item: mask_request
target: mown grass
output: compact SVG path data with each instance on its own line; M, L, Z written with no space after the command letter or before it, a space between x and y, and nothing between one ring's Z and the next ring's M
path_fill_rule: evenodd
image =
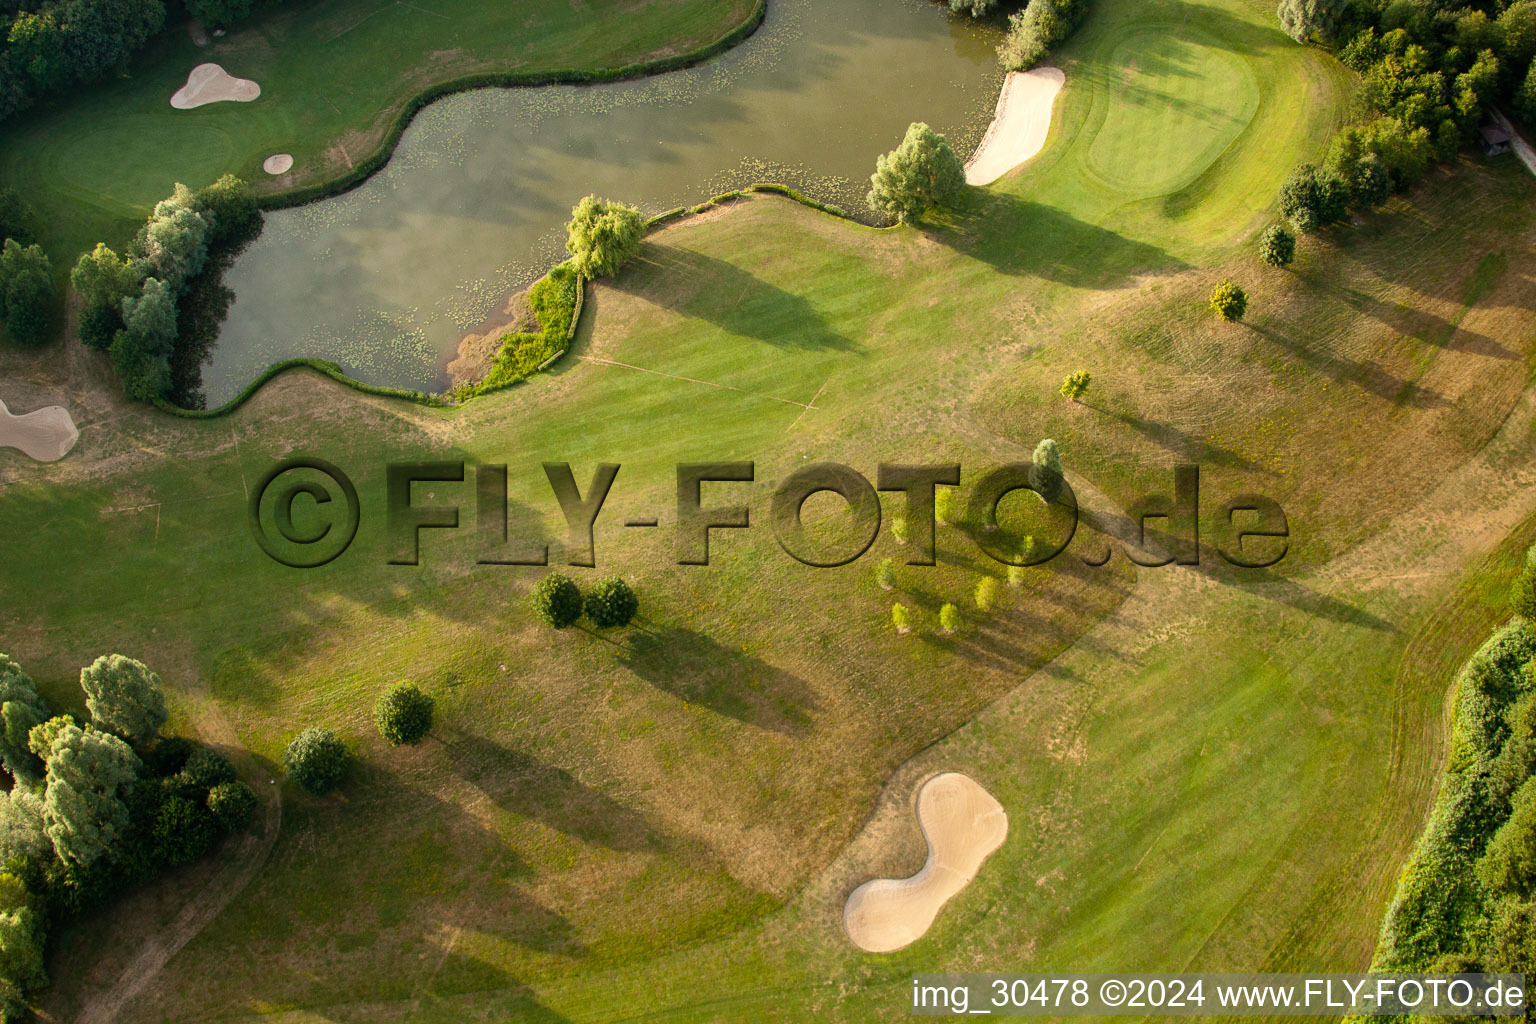
M338 727L360 753L359 773L337 798L313 801L285 787L284 830L261 877L176 958L135 1019L805 1021L891 1019L915 969L1362 969L1389 882L1415 828L1438 757L1441 674L1414 639L1453 621L1451 648L1497 613L1456 596L1457 580L1512 528L1529 432L1530 279L1504 270L1530 261L1536 208L1520 169L1468 160L1361 227L1306 241L1294 271L1260 270L1247 247L1289 165L1321 146L1348 97L1323 55L1287 43L1266 6L1102 2L1063 55L1069 82L1043 156L935 225L880 232L762 196L652 236L629 271L594 291L570 358L528 386L444 411L360 396L310 374L280 377L225 421L178 423L129 407L86 425L77 456L51 467L1 463L0 524L35 541L11 553L0 598L5 645L61 700L79 663L108 647L151 660L177 690L204 679L247 746L270 762L304 723ZM625 530L625 518L669 513L676 461L755 459L757 483L707 489L706 503L751 499L759 517L775 481L807 462L962 460L967 471L1025 457L1039 436L1058 437L1085 502L1101 513L1168 484L1172 463L1202 462L1208 515L1227 492L1272 493L1292 514L1294 553L1272 573L1086 566L1075 556L1105 543L1089 530L1038 589L1016 590L955 638L893 636L885 622L893 596L933 616L942 600L962 604L983 565L964 527L941 530L939 567L903 569L899 596L875 588L873 559L901 553L886 536L855 566L817 571L790 562L765 527L716 534L709 569L675 566L668 531ZM476 565L472 483L417 485L417 501L459 504L466 530L425 536L421 567L385 566L383 461L459 458L510 464L513 536L563 534L538 461L624 464L598 529L599 574L622 571L641 593L642 621L622 634L542 630L521 603L537 571ZM941 767L970 772L1008 807L1011 838L919 944L886 958L856 954L838 926L843 897L864 878L913 872L923 859L907 800L921 774ZM1250 120L1203 169L1173 147L1127 192L1088 173L1137 39L1166 56L1174 33L1196 77L1242 62L1260 97ZM272 461L298 451L333 460L358 482L365 516L355 546L330 566L300 574L266 561L245 534L245 487ZM414 678L440 698L439 729L419 749L391 750L371 732L369 705L397 678ZM1431 481L1450 481L1495 448L1510 472L1469 479L1480 501L1466 518L1414 519ZM1250 325L1218 325L1200 311L1211 283L1230 274L1253 286ZM1196 145L1230 112L1214 107L1168 123ZM1095 372L1088 403L1071 407L1054 393L1066 370ZM95 949L153 923L106 918L90 924ZM59 971L49 1009L67 1019L82 995Z
M323 0L287 5L261 15L204 47L196 47L184 27L175 24L119 78L69 96L0 126L0 183L16 189L36 208L38 237L56 263L66 263L101 239L120 245L177 180L197 188L225 173L238 174L263 192L304 187L338 177L370 156L407 100L437 83L488 71L595 72L695 50L726 35L754 13L755 0L663 0L486 4L468 0L426 0L409 3L380 0ZM173 110L168 101L195 65L210 61L261 86L263 95L251 104L218 103L191 110ZM276 181L261 169L262 160L276 152L294 155L295 170Z

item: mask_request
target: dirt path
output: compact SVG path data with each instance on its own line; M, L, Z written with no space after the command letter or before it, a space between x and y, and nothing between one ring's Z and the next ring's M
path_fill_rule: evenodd
M245 835L219 855L224 861L214 878L194 893L168 925L147 937L110 987L88 996L76 1019L77 1024L115 1024L126 1005L140 995L161 972L174 955L211 923L250 883L266 861L279 833L281 821L281 794L279 785L269 784L270 775L240 746L232 725L222 716L205 682L200 679L190 695L197 705L193 727L201 740L223 749L262 799L260 818Z

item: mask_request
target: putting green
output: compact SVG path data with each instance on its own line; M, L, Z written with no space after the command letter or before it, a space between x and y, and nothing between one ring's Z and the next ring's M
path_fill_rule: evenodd
M1209 35L1185 30L1178 35L1150 30L1126 36L1114 47L1106 70L1112 77L1108 113L1088 152L1087 167L1107 185L1132 197L1145 198L1175 191L1195 180L1252 121L1259 103L1259 88L1247 64Z
M228 132L208 122L162 126L159 118L132 114L86 133L68 136L49 149L44 160L58 188L68 191L74 198L115 214L127 216L164 198L177 180L202 183L216 178L233 159L235 146ZM176 154L174 173L169 170L160 148L143 145L146 133L152 133L166 149ZM117 173L102 175L101 159L109 153Z

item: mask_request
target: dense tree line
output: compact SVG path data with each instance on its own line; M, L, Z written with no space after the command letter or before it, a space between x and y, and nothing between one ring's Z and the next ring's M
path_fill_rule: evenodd
M10 791L0 798L0 1019L9 1022L26 1019L28 993L47 983L43 955L51 928L173 865L185 864L207 853L222 835L246 827L258 802L223 755L179 737L160 735L167 713L161 679L141 662L117 654L102 656L80 672L85 709L55 714L20 664L0 653L0 763L12 778Z
M1536 551L1533 547L1511 591L1509 604L1514 617L1471 658L1458 677L1449 762L1431 815L1402 874L1383 925L1373 970L1484 971L1536 974L1536 762L1536 631L1530 617L1536 610Z
M84 345L108 351L127 396L146 402L168 396L187 407L201 406L200 369L233 297L221 282L228 261L261 230L261 215L245 182L228 175L195 192L178 183L171 197L160 202L122 256L103 243L79 258L70 280L83 299L78 330Z
M101 80L122 66L184 9L210 28L226 27L250 14L253 0L190 0L168 7L164 0L44 0L40 3L23 0L0 0L0 122L52 95Z
M1346 126L1334 136L1322 166L1302 165L1289 177L1280 194L1281 211L1300 233L1344 220L1351 209L1369 210L1416 183L1433 163L1453 159L1462 146L1473 140L1491 105L1510 102L1525 119L1536 124L1536 78L1531 65L1536 54L1536 0L1282 0L1278 11L1283 27L1300 42L1317 41L1333 46L1342 62L1362 75L1362 100L1373 115L1363 123Z

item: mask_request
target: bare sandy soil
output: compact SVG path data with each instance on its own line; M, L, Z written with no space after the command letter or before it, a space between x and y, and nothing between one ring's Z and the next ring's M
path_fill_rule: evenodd
M203 63L192 69L184 86L171 96L170 105L177 109L190 109L218 101L250 102L258 98L261 92L260 87L256 82L231 76L217 63Z
M37 461L50 462L60 460L72 449L78 438L78 431L68 411L62 406L49 406L19 415L10 412L0 400L0 446L15 447Z
M844 910L844 926L853 944L868 952L891 952L915 942L928 930L943 905L973 880L983 861L1004 843L1009 825L1003 807L982 787L966 775L948 771L930 778L917 792L916 815L929 849L927 862L917 874L905 879L874 879L858 887L849 897Z
M267 173L273 175L282 175L293 168L294 160L291 154L284 153L271 155L263 161L263 170Z
M1065 82L1064 72L1060 68L1042 67L1025 72L1010 72L1003 86L992 124L966 167L966 180L969 185L988 185L1036 155L1044 146L1049 130L1054 102Z

